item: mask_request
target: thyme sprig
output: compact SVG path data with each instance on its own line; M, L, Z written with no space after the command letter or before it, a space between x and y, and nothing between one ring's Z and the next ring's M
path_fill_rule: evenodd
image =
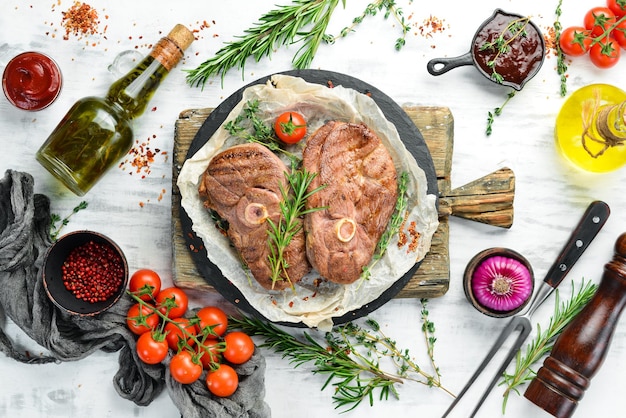
M324 346L309 333L303 332L301 340L275 325L255 318L229 318L229 324L244 331L250 335L262 337L264 341L259 347L271 349L290 359L290 363L296 367L309 363L313 363L313 373L328 376L321 390L331 385L334 389L332 398L336 408L346 412L353 410L366 399L372 406L378 391L378 400L386 400L391 395L396 398L400 397L395 385L410 381L441 389L450 395L455 396L442 386L439 379L427 373L412 360L409 351L399 349L394 341L383 333L378 323L372 319L365 319L365 328L352 322L337 327L331 332L325 333ZM396 370L392 372L382 370L382 359L390 359Z
M492 50L496 52L495 56L487 62L487 66L492 70L491 78L498 83L502 84L504 80L503 76L497 72L496 67L497 59L502 55L507 54L510 50L510 44L519 37L527 37L526 27L530 20L529 16L517 19L511 20L507 26L493 41L484 43L479 47L479 51ZM510 33L509 37L505 36Z
M258 100L251 100L246 102L242 112L235 119L231 120L224 125L224 129L232 136L251 142L258 143L265 146L273 152L280 152L289 158L296 166L300 160L297 156L281 147L281 142L275 135L273 128L267 124L258 116L260 104Z
M371 276L371 270L376 263L383 257L387 249L392 238L397 235L404 221L404 215L406 211L408 203L407 191L409 178L407 171L400 174L398 181L398 194L394 211L391 217L387 228L379 240L377 244L376 250L369 265L363 267L362 278L368 280Z
M580 287L577 292L572 286L572 297L568 300L560 302L558 289L556 292L555 307L546 329L542 331L540 324L536 325L538 330L535 338L527 345L524 355L521 349L516 353L515 368L512 374L503 373L503 380L499 385L506 385L503 400L502 410L504 414L509 396L512 392L519 394L518 387L529 382L535 377L536 373L531 367L551 351L556 339L566 326L571 322L590 300L597 290L597 285L583 279Z
M393 0L377 0L367 5L367 6L361 15L354 18L352 24L342 29L340 33L339 37L345 37L349 34L354 32L357 26L363 22L367 16L376 16L378 12L385 10L384 19L388 19L392 15L400 26L402 32L400 37L395 40L395 49L399 52L406 43L406 36L409 32L411 28L406 22L401 8L398 8L396 2ZM334 42L335 37L331 37L330 41Z
M281 216L277 224L268 218L268 237L270 252L268 258L271 270L272 286L278 281L284 280L291 284L288 272L289 265L285 257L285 253L294 236L302 229L302 217L309 213L323 209L323 207L306 209L306 201L312 195L326 186L322 185L310 191L307 191L317 173L311 173L303 169L297 169L285 174L289 188L280 186L282 200L280 204Z
M554 24L555 36L555 46L557 59L557 63L556 70L558 75L560 79L560 96L565 97L567 93L567 75L568 66L565 60L565 55L560 45L560 39L562 31L562 27L560 20L562 13L562 0L559 0L555 12L555 20Z
M82 210L86 209L89 204L85 201L81 201L77 206L73 208L72 212L62 219L58 214L50 214L50 237L53 242L57 240L63 227L69 223L71 216L72 216ZM56 224L60 222L59 226Z
M496 108L492 111L488 111L487 124L486 131L485 132L488 137L492 134L493 126L496 116L500 116L504 108L508 103L516 94L516 90L511 90L507 95L507 97L501 106Z

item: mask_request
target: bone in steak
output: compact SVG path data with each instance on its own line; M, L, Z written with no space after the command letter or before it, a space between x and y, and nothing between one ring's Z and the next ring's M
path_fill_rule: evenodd
M290 280L279 280L272 284L271 269L268 259L270 252L268 241L268 218L277 224L281 217L279 204L282 200L280 187L288 187L285 177L288 168L277 156L264 146L252 142L231 147L214 156L204 173L199 186L199 193L206 207L214 210L229 223L228 236L256 280L266 289L282 290L299 281L311 268L307 260L304 245L304 233L302 229L291 241L285 252L285 257L289 266L287 272Z
M325 279L342 284L352 283L360 277L363 267L369 264L376 248L377 243L387 226L394 209L397 198L397 174L392 158L379 137L364 124L347 123L332 121L322 126L308 139L303 154L303 166L309 172L318 173L310 186L311 190L321 185L326 186L307 199L307 208L328 207L307 214L305 218L306 250L309 262Z

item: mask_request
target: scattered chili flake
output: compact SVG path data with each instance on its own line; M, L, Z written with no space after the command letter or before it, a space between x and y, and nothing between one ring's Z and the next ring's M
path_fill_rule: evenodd
M433 34L444 32L448 26L444 24L445 20L436 17L431 15L429 18L425 19L421 25L418 25L419 35L420 35L426 38L432 38Z
M410 223L409 229L409 233L411 237L411 243L410 241L408 252L413 252L417 251L419 244L421 234L417 230L415 220Z
M144 178L151 173L151 169L157 155L162 155L167 161L167 152L157 148L153 149L150 146L150 140L156 138L156 134L142 142L136 141L134 146L129 150L127 158L119 164L119 169L126 170L128 166L135 168L129 172L130 175L134 174L141 174L141 178Z
M88 4L76 1L68 10L62 13L61 25L65 28L65 34L64 39L67 40L71 34L80 37L87 35L94 35L99 33L98 28L100 22L97 10Z
M548 26L550 27L546 27L544 33L543 33L546 50L546 57L550 57L553 53L556 56L557 52L556 29L552 26Z

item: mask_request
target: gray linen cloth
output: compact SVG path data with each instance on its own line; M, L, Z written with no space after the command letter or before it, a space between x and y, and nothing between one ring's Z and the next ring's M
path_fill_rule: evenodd
M47 196L34 193L34 181L30 174L8 169L0 182L0 313L6 315L32 339L47 350L46 355L32 356L17 349L0 326L0 351L21 362L33 364L79 360L98 350L119 353L119 370L113 378L113 385L120 396L142 406L148 405L165 388L184 418L221 417L263 418L271 415L269 406L264 402L265 388L264 383L265 359L257 349L249 362L235 368L240 376L240 386L234 396L222 399L211 396L203 379L191 385L182 385L172 380L164 365L146 365L137 357L135 346L136 337L126 327L126 312L133 303L131 298L123 298L107 312L94 317L70 315L56 308L46 295L41 278L41 271L46 251L52 244L50 236L50 203Z

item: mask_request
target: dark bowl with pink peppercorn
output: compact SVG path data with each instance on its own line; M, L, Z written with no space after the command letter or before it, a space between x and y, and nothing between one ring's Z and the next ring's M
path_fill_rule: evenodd
M73 315L92 316L104 312L116 303L124 293L129 279L129 272L127 260L122 250L114 241L102 234L91 231L82 230L69 233L58 239L48 250L45 257L43 271L43 282L46 293L52 302L63 311Z

